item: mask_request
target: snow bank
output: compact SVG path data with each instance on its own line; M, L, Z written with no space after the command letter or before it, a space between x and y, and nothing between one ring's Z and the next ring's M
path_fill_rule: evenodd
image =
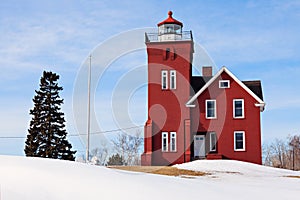
M92 166L84 164L64 161L36 158L0 156L0 200L67 200L110 199L114 200L119 199L129 199L133 200L138 199L148 200L159 199L171 199L175 200L190 199L201 199L205 198L211 200L227 200L241 199L245 200L262 199L291 199L300 195L300 179L283 177L282 175L300 175L300 173L288 171L279 171L272 169L240 162L214 161L206 162L194 162L177 166L176 167L215 172L228 171L240 172L242 174L228 174L227 172L225 177L219 176L207 176L190 179L149 174L128 172L110 169L103 167Z
M221 175L222 174L238 174L251 177L274 177L295 176L299 176L300 172L297 172L289 170L281 169L270 167L260 165L244 162L232 160L199 160L195 161L174 166L181 169L184 169L196 171L208 172L209 173Z

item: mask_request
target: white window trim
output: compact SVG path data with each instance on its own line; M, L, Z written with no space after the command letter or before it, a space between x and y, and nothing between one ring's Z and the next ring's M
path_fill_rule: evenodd
M162 132L162 148L161 147L162 151L163 152L168 152L168 132ZM163 149L164 147L164 138L166 138L166 150Z
M167 90L168 88L168 71L166 70L162 70L161 73L161 89L163 90ZM166 88L163 88L163 82L165 76L166 80Z
M172 152L176 152L177 150L177 136L176 132L170 132L170 151ZM173 142L175 142L174 147L175 145L175 149L172 149L173 146L172 141L173 137L175 141ZM174 137L171 136L174 134Z
M216 152L217 148L217 136L215 132L210 132L210 152ZM212 149L213 146L212 141L212 135L215 135L215 149Z
M244 99L234 99L233 102L233 118L236 119L241 119L245 118L245 112L244 103ZM236 116L235 109L236 111L235 106L235 102L237 101L242 101L242 116Z
M170 89L174 89L172 90L176 89L176 70L170 70ZM174 77L174 88L172 88L172 77ZM174 75L171 74L174 73Z
M205 113L206 119L216 119L217 117L217 107L216 100L213 100L209 99L211 100L206 100L205 103L205 110L206 108ZM208 117L207 102L209 102L210 101L214 102L215 107L214 110L214 117Z
M234 131L234 151L245 151L246 150L245 143L246 145L245 139L246 141L245 135L245 131ZM238 133L242 133L243 135L243 149L236 149L236 134Z
M230 88L230 80L219 80L219 88ZM228 86L228 87L221 86L223 85L220 83L224 83L227 82Z

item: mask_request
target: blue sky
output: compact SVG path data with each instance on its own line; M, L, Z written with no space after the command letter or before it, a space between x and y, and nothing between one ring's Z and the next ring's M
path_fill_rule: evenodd
M298 87L300 74L300 2L296 0L276 1L194 1L190 0L184 1L135 0L127 1L106 0L102 1L65 0L39 1L32 0L18 1L13 0L0 2L0 64L1 68L0 81L0 137L9 136L26 137L30 117L28 113L32 106L32 99L35 94L33 90L38 89L39 80L43 70L52 70L60 75L60 84L65 88L61 95L66 100L62 110L66 113L67 129L70 135L84 134L86 122L86 115L84 111L86 103L85 83L87 59L90 53L93 53L94 71L100 74L94 75L92 100L93 106L92 132L144 125L146 118L145 73L146 55L144 50L130 51L114 59L102 76L96 67L102 63L97 61L97 57L106 56L105 44L114 46L118 42L128 42L123 36L133 37L141 28L150 27L155 28L157 23L165 19L168 11L172 10L175 18L183 22L185 30L192 30L195 42L204 48L219 69L224 64L241 80L261 79L263 85L264 97L267 104L266 110L262 114L263 141L268 142L275 138L284 138L289 134L300 134L300 91ZM0 139L0 154L23 155L24 139ZM122 110L118 95L122 92L122 80L137 80L139 87L129 86L134 92L124 95L128 97L126 110ZM80 154L84 152L84 137L69 137L73 145ZM101 143L103 135L91 138L95 147ZM130 123L124 113L129 113ZM141 33L137 40L144 38ZM140 74L136 79L131 75ZM78 105L82 105L79 112Z

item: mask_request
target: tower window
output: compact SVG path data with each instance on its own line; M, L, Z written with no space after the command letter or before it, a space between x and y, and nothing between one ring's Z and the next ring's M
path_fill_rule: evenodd
M167 152L168 150L168 132L162 132L162 150L163 152Z
M216 100L206 100L206 118L208 119L212 119L216 118Z
M169 59L170 53L170 48L166 48L166 52L164 53L166 53L165 58L165 60Z
M170 73L170 89L176 89L176 71L175 70L171 70Z
M170 151L172 152L176 152L177 151L176 142L176 132L170 132L170 149L171 147Z
M168 77L168 73L167 70L162 70L161 73L161 85L163 90L164 90L168 89L168 85L167 81Z

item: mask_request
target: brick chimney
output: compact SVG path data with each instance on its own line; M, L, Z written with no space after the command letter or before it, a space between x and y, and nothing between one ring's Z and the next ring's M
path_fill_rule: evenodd
M212 75L212 66L203 66L202 69L202 76L207 77L211 77Z

